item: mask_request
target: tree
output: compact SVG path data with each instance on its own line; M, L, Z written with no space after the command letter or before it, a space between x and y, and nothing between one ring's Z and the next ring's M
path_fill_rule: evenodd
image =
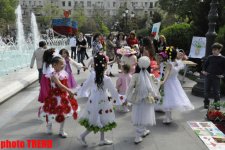
M200 0L159 0L160 8L168 12L168 14L178 15L177 16L177 21L181 22L185 22L193 25L193 26L196 30L195 29L196 33L194 34L201 36L205 36L208 30L208 16L210 8L210 4L212 0L204 0L204 2L200 2ZM225 1L223 0L219 0L220 4L218 8L219 19L218 20L217 25L218 25L217 30L218 32L219 27L223 25L225 22L225 9L224 4L225 6Z
M36 13L41 14L41 15L37 17L37 22L38 22L42 25L40 26L45 26L43 27L47 28L51 27L51 23L52 19L56 18L63 17L63 10L59 8L55 5L51 3L48 3L45 5L41 8L41 7L36 9Z
M18 0L1 0L0 3L0 22L1 26L0 31L1 33L5 33L6 32L8 27L6 27L10 24L14 24L15 18L16 17L15 14L15 9L18 4Z

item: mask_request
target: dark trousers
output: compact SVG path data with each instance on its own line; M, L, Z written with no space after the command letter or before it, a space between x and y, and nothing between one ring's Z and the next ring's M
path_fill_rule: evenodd
M71 57L72 59L76 59L76 47L71 47Z
M42 68L40 69L38 69L39 74L38 79L39 79L39 83L41 83L42 72Z
M77 54L78 59L78 63L82 63L83 65L84 66L85 66L84 61L83 63L85 56L85 51L78 51Z
M86 50L85 51L85 55L88 60L89 58L89 57Z
M205 104L209 104L209 96L211 88L213 89L214 98L214 102L219 102L220 100L220 79L218 77L214 76L207 75L209 76L205 77L204 90L204 96L205 98L204 102Z

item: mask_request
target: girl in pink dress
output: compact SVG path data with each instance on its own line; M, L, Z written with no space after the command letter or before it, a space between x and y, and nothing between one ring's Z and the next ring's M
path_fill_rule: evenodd
M116 82L116 87L118 92L120 96L120 100L121 100L123 104L122 109L122 111L126 112L130 112L129 111L126 98L126 92L127 90L132 77L133 76L129 73L130 69L130 66L125 64L126 65L122 65L122 72L119 76ZM122 107L120 106L119 106L120 108Z
M64 67L64 62L62 58L57 56L52 59L51 64L55 71L50 75L50 79L51 87L48 95L44 102L44 104L41 108L42 112L41 113L41 119L45 120L47 123L47 133L50 134L52 133L52 123L55 121L60 124L59 135L60 137L65 138L67 137L67 133L64 132L64 127L65 119L70 116L73 116L74 119L77 119L77 112L78 106L77 102L74 97L74 95L70 89L68 87L68 81L67 83L68 76L67 72L63 69Z
M40 103L44 103L44 102L48 95L50 90L50 77L51 73L55 70L52 68L51 61L53 57L53 53L56 51L54 50L56 49L52 48L50 49L49 49L44 52L43 59L43 68L42 72L43 72L41 79L40 87L40 91L39 95L38 100ZM40 110L39 111L40 113ZM38 115L39 117L39 114Z
M77 84L76 83L75 79L74 79L72 70L71 65L71 64L77 68L78 69L80 69L84 66L80 63L77 63L77 62L70 58L68 50L64 49L61 49L59 52L59 53L65 60L65 70L68 74L68 87L72 89L73 88L75 88Z

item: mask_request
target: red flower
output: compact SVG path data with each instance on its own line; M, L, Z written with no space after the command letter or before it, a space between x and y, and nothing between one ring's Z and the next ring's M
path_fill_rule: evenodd
M68 84L67 79L63 79L65 80L61 80L61 83L67 87L68 87Z
M57 112L55 107L50 107L49 112L51 114L56 114L56 112Z
M63 112L66 114L70 113L71 109L70 106L66 105L63 105Z
M69 102L68 101L64 96L61 100L61 104L64 105L68 105Z
M123 100L123 96L120 96L120 100L122 101Z
M73 110L76 111L78 108L78 104L76 100L74 99L70 99L70 102Z
M62 91L58 88L56 88L54 89L54 93L56 96L60 96L61 92Z
M60 105L56 107L56 113L58 114L62 114L63 112L63 106Z
M112 112L112 109L108 110L111 112Z
M48 113L50 108L48 104L47 106L46 103L43 107L44 112Z
M79 117L78 116L77 112L75 112L73 113L73 117L75 120Z
M105 113L108 113L110 111L106 110L105 109Z
M55 119L58 123L60 123L64 121L65 119L66 118L62 115L57 115Z
M56 107L57 105L57 99L55 98L51 98L53 99L50 99L50 102L49 100L51 107Z

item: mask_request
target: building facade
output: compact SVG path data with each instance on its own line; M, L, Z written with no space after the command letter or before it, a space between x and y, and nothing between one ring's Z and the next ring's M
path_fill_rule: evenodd
M47 3L51 3L55 5L64 10L71 10L73 11L78 7L84 8L85 14L87 16L92 16L94 10L96 9L100 9L104 11L108 15L113 16L117 14L119 8L127 8L131 11L138 15L148 14L151 17L154 13L156 7L158 3L158 0L20 0L20 4L22 7L24 16L29 16L34 9L38 7L42 7Z
M147 15L150 19L153 15L155 10L158 4L158 0L20 0L20 4L22 8L23 12L23 17L28 19L24 20L29 20L31 13L31 12L35 12L35 9L40 8L41 8L47 4L47 3L51 3L52 5L56 6L61 9L66 10L76 11L76 8L83 8L84 12L86 16L90 17L95 13L93 12L97 10L104 11L102 12L108 16L116 16L116 13L117 15L119 9L123 9L128 8L129 12L130 15L132 11L136 16ZM27 22L25 21L25 24L30 24Z

